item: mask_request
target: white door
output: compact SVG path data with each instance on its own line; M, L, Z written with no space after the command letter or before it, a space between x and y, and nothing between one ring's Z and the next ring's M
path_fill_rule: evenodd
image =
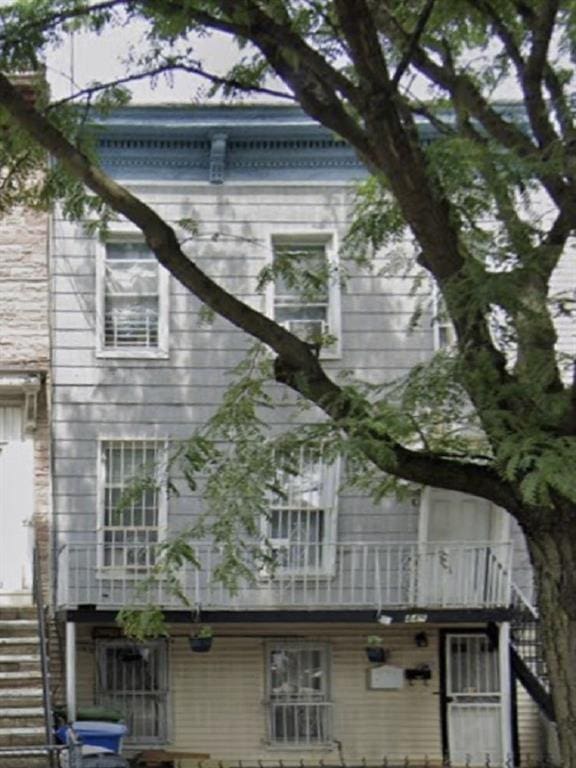
M448 634L446 638L446 711L450 763L454 765L497 766L502 765L503 759L501 708L502 701L498 650L486 634L478 633Z
M32 574L32 529L31 524L34 508L34 480L33 441L29 439L22 439L20 409L15 407L1 407L0 413L0 605L26 604L31 602Z
M421 605L451 607L479 607L500 602L500 593L506 582L499 564L506 565L506 550L502 542L506 524L503 512L486 500L460 493L431 488L424 495L421 512L420 546L418 576L418 598Z
M439 489L430 489L428 505L427 540L434 542L474 542L494 540L498 525L493 506L486 500L456 492L446 491Z

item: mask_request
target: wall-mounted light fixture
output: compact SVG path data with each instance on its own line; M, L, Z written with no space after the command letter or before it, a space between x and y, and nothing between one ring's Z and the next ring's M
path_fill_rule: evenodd
M415 635L414 640L417 647L427 647L429 644L428 637L426 632L420 632Z

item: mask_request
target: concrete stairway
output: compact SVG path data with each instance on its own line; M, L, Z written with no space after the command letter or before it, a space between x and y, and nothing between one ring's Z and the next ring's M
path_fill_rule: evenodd
M27 750L44 745L46 741L45 733L39 632L35 607L18 608L0 607L0 767L17 766L24 768L31 766L43 766L47 764L46 758L29 756L20 758L8 758L1 754L2 748L20 749Z

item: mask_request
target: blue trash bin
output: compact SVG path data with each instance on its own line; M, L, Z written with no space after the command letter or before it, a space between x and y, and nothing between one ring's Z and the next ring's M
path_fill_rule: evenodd
M115 723L96 721L77 721L72 724L73 729L83 744L101 747L110 750L115 753L119 754L121 750L122 740L127 731L126 725L119 723ZM65 725L57 730L57 735L61 742L66 743L68 734L69 726Z

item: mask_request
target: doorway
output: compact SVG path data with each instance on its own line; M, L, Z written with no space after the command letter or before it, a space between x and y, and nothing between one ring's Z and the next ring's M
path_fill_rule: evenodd
M25 438L23 434L23 416L21 406L0 406L0 605L24 605L32 603L32 522L34 511L34 471L33 440Z
M445 727L445 745L450 763L456 765L484 766L488 765L497 766L503 764L502 704L501 678L498 648L494 638L486 632L471 632L461 633L445 633L443 649L445 673L443 683L443 720Z

